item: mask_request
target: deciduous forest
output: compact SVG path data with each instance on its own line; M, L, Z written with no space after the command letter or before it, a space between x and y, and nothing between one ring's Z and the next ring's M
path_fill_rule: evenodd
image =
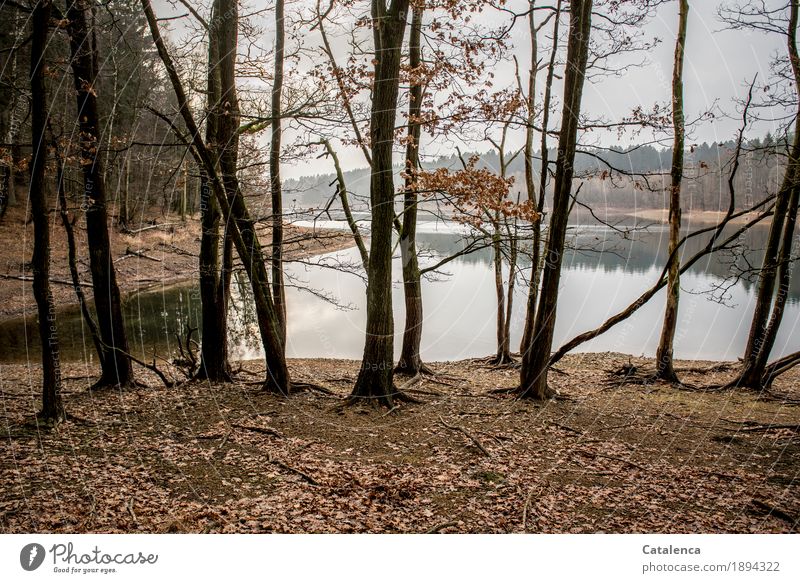
M795 533L800 525L800 279L797 275L800 189L800 0L297 0L0 0L0 532L515 533ZM737 45L754 46L746 58L733 55Z

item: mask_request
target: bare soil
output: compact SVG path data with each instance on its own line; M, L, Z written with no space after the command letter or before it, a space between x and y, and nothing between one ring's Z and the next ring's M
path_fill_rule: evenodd
M182 220L178 215L164 215L155 210L144 216L137 217L137 226L129 232L123 232L114 225L109 226L112 250L119 286L123 294L139 291L152 286L160 286L187 281L198 277L198 257L200 230L199 215ZM0 319L19 316L36 310L29 279L33 276L30 267L33 245L33 224L26 221L26 212L22 204L9 208L0 226ZM288 225L285 228L285 240L289 243L284 254L287 260L311 256L352 246L352 238L343 232L319 229L314 230ZM51 288L58 306L77 303L68 269L66 235L58 215L53 215L51 234ZM79 271L82 282L89 283L90 279L84 222L80 220L74 225ZM258 232L263 244L268 244L270 230L266 227ZM91 287L87 285L84 290L91 298Z
M152 386L123 392L87 393L94 371L88 364L65 365L67 410L74 416L53 430L37 426L33 416L39 406L37 366L0 365L0 401L4 410L0 445L0 531L7 532L499 532L670 532L693 533L740 532L768 533L797 531L800 514L799 374L796 369L777 380L769 396L737 390L701 391L696 387L723 383L735 374L730 364L678 363L684 381L695 388L658 384L634 384L613 373L630 361L620 354L582 354L565 357L550 379L562 396L543 405L489 392L516 384L517 370L491 368L478 361L433 364L439 375L411 385L409 393L423 402L388 410L370 406L340 407L357 374L357 361L292 360L293 378L319 383L335 391L336 398L311 391L283 399L258 391L262 362L246 362L232 384L187 383L167 390L144 371L137 373ZM651 360L633 359L640 372L653 366Z

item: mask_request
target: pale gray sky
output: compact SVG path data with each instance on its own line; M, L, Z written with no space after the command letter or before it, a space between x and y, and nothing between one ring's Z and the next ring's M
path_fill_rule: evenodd
M693 118L716 103L719 109L734 118L719 117L695 128L691 137L692 142L729 140L739 126L735 102L746 94L746 84L757 72L762 80L769 79L769 65L775 53L785 50L782 39L756 32L726 30L716 16L721 0L690 0L690 15L685 66L685 106L687 119ZM640 105L647 109L657 102L669 103L675 31L677 26L677 2L669 2L659 8L656 15L643 30L648 37L658 37L663 42L647 55L648 65L632 69L622 77L613 77L587 84L584 94L583 108L588 113L618 120ZM284 176L292 177L329 171L328 165L313 159L285 165ZM525 69L529 42L527 23L520 18L511 36L521 65ZM339 155L346 169L366 165L358 149L343 148ZM509 65L497 69L496 87L512 82L513 67ZM448 153L448 145L428 144L428 152ZM166 0L155 0L159 14L171 13ZM751 131L756 135L775 129L768 124L760 124ZM507 5L512 8L523 9L528 0L511 0ZM617 137L609 135L596 137L606 145L613 144ZM304 42L319 43L318 33L312 32ZM293 10L310 0L302 0L289 6L286 10ZM261 7L264 0L249 0L248 5ZM472 149L487 149L489 144L477 144ZM265 38L262 43L268 47L273 40ZM623 137L621 142L626 143L637 138ZM170 25L180 31L180 23L174 22ZM778 4L781 0L766 0L768 4Z

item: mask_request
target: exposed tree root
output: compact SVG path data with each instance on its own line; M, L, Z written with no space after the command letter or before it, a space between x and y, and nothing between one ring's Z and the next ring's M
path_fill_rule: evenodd
M449 527L453 527L459 524L455 521L446 521L448 522L443 522L433 526L424 532L423 534L436 534L445 529Z
M793 526L793 531L797 526L800 519L785 510L777 507L771 503L755 498L750 501L755 510L766 512L767 516L772 516L788 523Z
M412 365L398 364L394 370L394 374L399 374L413 376L423 375L430 376L436 376L437 374L435 370L431 369L428 365L423 362L419 362L416 366Z
M291 386L292 392L299 392L307 390L309 391L321 393L327 396L331 396L336 397L336 393L325 387L321 385L315 383L303 381L304 382L293 382Z
M439 417L440 421L442 425L448 429L462 433L464 435L471 440L478 450L482 452L486 457L491 457L491 453L487 450L477 437L476 437L463 427L449 424L440 416Z
M512 395L519 400L528 400L541 402L545 402L551 400L564 400L568 398L561 395L555 390L547 386L545 397L541 399L535 396L529 391L524 390L519 386L512 387L500 388L489 391L487 394L492 395Z
M352 405L361 404L369 404L378 407L385 407L391 409L395 408L395 403L399 402L413 404L422 404L423 402L411 396L406 392L411 386L417 382L418 378L416 376L400 387L394 388L392 392L384 395L350 395L339 405L334 409L341 410Z
M519 368L522 364L510 354L495 354L489 356L472 359L469 361L471 362L492 370L508 368Z

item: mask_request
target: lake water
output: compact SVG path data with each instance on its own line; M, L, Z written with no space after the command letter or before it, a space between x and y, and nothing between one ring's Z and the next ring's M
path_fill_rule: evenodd
M626 239L604 226L573 226L569 235L573 248L565 255L555 341L556 345L603 322L609 316L630 303L656 280L666 259L667 230L660 225ZM363 349L365 318L365 284L356 249L350 249L287 265L288 340L287 351L289 357L360 358ZM744 351L753 305L755 285L741 280L727 287L723 297L708 294L733 273L732 266L760 265L760 252L767 238L766 227L751 230L741 241L751 253L705 258L682 277L682 292L676 342L677 359L735 360ZM456 360L495 352L495 309L494 276L490 252L485 250L457 259L443 268L446 273L423 283L425 322L421 354L426 361ZM139 356L168 355L177 348L173 334L189 325L197 326L201 311L197 284L170 287L131 295L124 304L132 348ZM578 351L613 351L652 357L657 346L663 310L664 290L632 317L604 335L579 347ZM240 273L235 279L231 314L231 353L233 358L259 358L260 345L246 278ZM0 362L38 360L36 321L30 316L0 323ZM464 246L462 227L446 223L422 222L419 226L419 247L430 252L423 265ZM93 349L77 310L69 307L59 314L59 330L64 360L93 359ZM793 333L800 319L800 278L795 277L773 357L800 350L800 341ZM395 286L393 294L398 353L404 317L399 250L394 261ZM518 284L512 326L512 348L517 349L524 317L526 285ZM705 242L694 238L684 251L687 258ZM341 222L316 223L322 227L343 227Z

